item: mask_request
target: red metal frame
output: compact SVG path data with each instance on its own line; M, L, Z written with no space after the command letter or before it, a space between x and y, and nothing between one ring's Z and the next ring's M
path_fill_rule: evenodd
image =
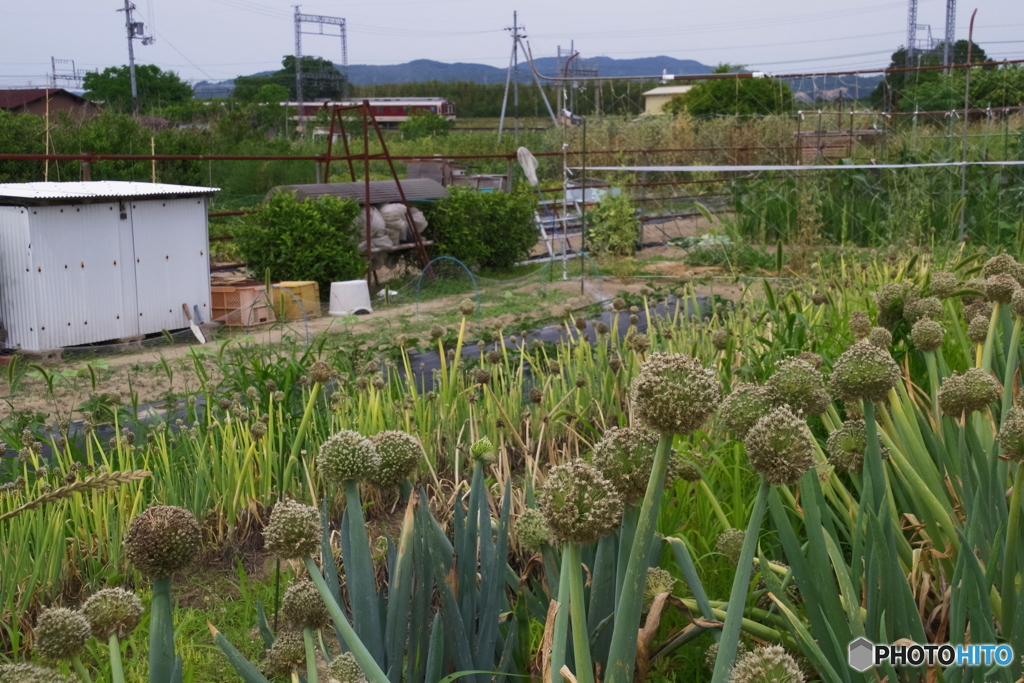
M423 268L429 264L429 257L421 235L415 224L411 210L379 125L368 100L364 99L361 105L344 107L338 106L332 108L328 141L328 148L324 164L323 180L328 183L330 166L332 160L333 140L336 133L341 136L346 152L344 159L348 162L352 182L356 181L347 132L344 125L343 112L357 110L362 118L363 136L363 151L361 156L364 164L366 224L366 253L368 261L367 281L370 282L373 275L371 244L371 226L372 206L370 200L370 159L387 161L402 203L406 209L407 220L414 239L416 250ZM369 154L369 126L371 122L382 149L380 154Z

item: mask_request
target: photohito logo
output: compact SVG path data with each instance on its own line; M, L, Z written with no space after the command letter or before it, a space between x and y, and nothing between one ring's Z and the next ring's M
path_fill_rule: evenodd
M864 672L871 668L886 663L896 667L943 666L1007 666L1014 660L1014 653L1011 646L1004 644L978 644L964 645L942 644L919 644L908 641L887 645L875 644L864 638L858 638L849 644L848 659L850 667L860 672Z

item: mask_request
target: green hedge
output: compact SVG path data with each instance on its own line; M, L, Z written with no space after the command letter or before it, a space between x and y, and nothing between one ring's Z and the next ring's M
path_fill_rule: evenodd
M241 257L255 277L262 279L268 270L273 281L292 280L311 280L319 283L321 298L327 298L331 282L358 279L366 272L366 261L357 249L355 219L360 211L357 203L332 196L324 196L315 201L298 202L294 193L277 192L259 212L246 215L235 238Z
M538 238L534 217L537 207L537 198L532 188L524 185L511 192L481 192L466 188L450 187L450 196L434 203L426 212L429 226L424 233L434 242L432 249L434 256L448 255L458 259L472 268L510 269L528 256Z

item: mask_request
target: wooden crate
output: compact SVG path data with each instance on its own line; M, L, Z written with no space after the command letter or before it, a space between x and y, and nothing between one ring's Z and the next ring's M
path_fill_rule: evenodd
M266 295L265 284L253 281L249 281L228 286L211 286L211 296L213 320L221 322L228 326L247 327L274 322L276 317Z
M299 320L320 317L321 313L321 308L318 283L314 281L284 281L275 283L272 293L272 302L277 316L283 320Z

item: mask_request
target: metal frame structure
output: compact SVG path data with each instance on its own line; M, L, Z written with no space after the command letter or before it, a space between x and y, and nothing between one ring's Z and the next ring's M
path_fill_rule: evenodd
M322 177L326 183L329 179L329 173L335 135L341 136L345 151L344 159L347 163L352 182L357 182L353 160L361 157L363 161L363 173L365 185L365 210L366 252L368 264L367 277L368 284L375 273L373 266L371 242L372 206L370 200L370 160L386 160L402 202L406 209L406 216L421 266L425 268L429 262L426 245L414 221L411 209L379 125L370 106L369 100L364 99L361 104L354 106L336 106L332 108L327 150ZM361 155L352 155L345 125L344 116L346 112L358 112L362 125L363 150ZM378 154L370 154L370 141L369 130L371 123L383 151Z
M295 5L294 21L295 39L296 91L300 120L304 102L302 86L303 79L302 64L302 35L333 35L324 32L324 26L337 26L339 31L334 37L339 37L341 45L341 60L342 100L348 96L348 70L346 22L345 18L300 13L300 5ZM319 31L302 31L302 23L319 24ZM325 79L326 75L322 74L314 78Z
M77 89L81 87L85 76L85 71L77 68L73 59L62 59L51 56L51 74L49 78L49 83L52 88L66 87L66 88Z

